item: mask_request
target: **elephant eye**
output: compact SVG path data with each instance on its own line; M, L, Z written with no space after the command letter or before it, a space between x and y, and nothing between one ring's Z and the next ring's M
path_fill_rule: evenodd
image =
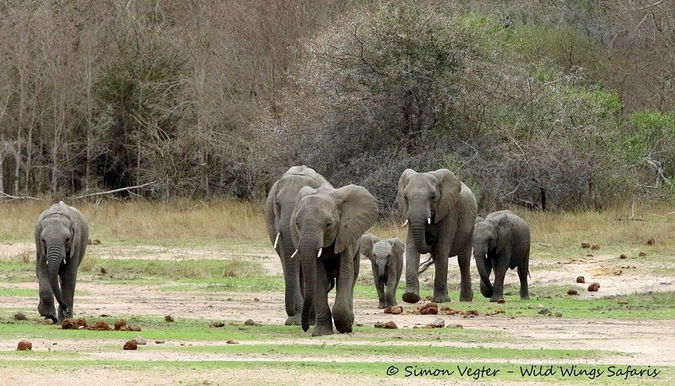
M437 195L434 191L434 193L432 193L430 198L432 199L430 200L435 200L437 199Z

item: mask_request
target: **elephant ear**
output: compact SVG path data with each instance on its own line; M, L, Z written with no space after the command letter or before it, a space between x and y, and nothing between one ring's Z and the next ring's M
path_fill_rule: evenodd
M513 227L513 225L510 220L506 213L499 213L492 221L494 227L495 249L496 253L500 253L505 247L510 238L510 234Z
M338 254L342 252L351 245L357 242L361 235L373 225L377 219L378 215L378 204L374 197L364 188L360 186L351 184L341 188L333 190L329 194L336 200L340 214L340 221L335 243L335 253Z
M275 224L279 223L280 214L277 207L276 202L276 196L279 188L278 181L272 186L266 200L265 209L265 219L268 236L273 244L276 237L277 230L275 228Z
M407 203L404 196L404 191L408 183L408 178L412 175L417 173L412 169L405 169L398 181L397 200L401 220L404 220L406 218L408 210Z
M398 258L403 256L405 250L405 246L403 242L398 238L392 238L388 240L389 242L392 246L392 254Z
M436 210L435 222L437 223L444 218L457 203L459 199L462 186L461 182L449 169L440 169L430 173L438 178L441 195L438 206Z
M374 260L373 251L373 245L380 239L375 236L371 234L366 234L361 237L359 241L360 253L367 257L368 259L372 261Z

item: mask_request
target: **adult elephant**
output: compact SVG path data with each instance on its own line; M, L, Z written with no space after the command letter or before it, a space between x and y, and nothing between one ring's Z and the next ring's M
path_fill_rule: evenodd
M305 293L301 321L303 330L307 331L311 322L310 318L313 310L315 314L313 336L333 334L333 320L337 330L341 333L351 332L354 319L353 306L353 297L354 285L359 273L360 256L359 249L359 239L364 232L374 224L378 215L377 201L365 188L355 185L350 185L336 189L327 187L316 189L306 187L301 189L291 220L291 232L301 263L305 285ZM333 281L336 281L336 295L332 311L328 304L327 294Z
M478 218L475 224L472 244L478 272L481 280L480 285L481 292L484 297L489 298L491 302L496 302L503 298L504 280L507 269L518 268L517 272L520 280L520 299L529 299L527 276L529 272L530 230L528 224L520 217L508 210L489 213L484 219ZM490 275L493 269L495 273L494 286L490 283Z
M303 165L291 167L272 187L267 197L265 209L267 231L274 248L281 261L285 285L285 306L288 317L285 322L286 325L299 325L301 321L301 313L303 298L303 285L299 259L291 258L295 250L290 230L290 221L299 191L304 187L318 188L322 186L333 187L326 179L312 168Z
M60 202L42 212L36 222L34 234L37 254L36 263L36 273L39 284L39 301L38 310L41 315L55 322L61 322L67 318L71 318L73 314L73 304L78 268L83 258L88 242L88 223L83 214L75 208ZM58 303L58 318L55 310L54 297Z
M399 178L397 199L400 210L409 227L406 242L406 288L402 298L405 302L414 303L419 302L419 275L418 271L420 254L430 253L435 269L433 302L450 302L447 287L448 257L457 255L460 272L460 301L469 301L473 299L470 278L471 240L477 209L476 201L472 191L449 170L441 169L430 172L419 173L411 169L406 169Z

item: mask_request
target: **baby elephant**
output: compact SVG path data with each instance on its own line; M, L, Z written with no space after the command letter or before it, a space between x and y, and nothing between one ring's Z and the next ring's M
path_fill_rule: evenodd
M504 210L491 213L484 218L478 217L475 224L472 241L475 260L480 277L480 290L484 297L489 298L491 302L496 302L503 298L504 280L507 268L513 269L518 267L518 274L520 281L520 299L529 299L527 277L529 273L530 231L529 227L524 220L510 211ZM490 275L493 268L495 272L494 287L490 282Z
M379 303L378 308L385 308L391 306L396 305L396 289L402 274L405 246L401 240L397 238L382 240L372 234L368 234L361 237L360 242L360 252L371 261L374 281L378 293Z

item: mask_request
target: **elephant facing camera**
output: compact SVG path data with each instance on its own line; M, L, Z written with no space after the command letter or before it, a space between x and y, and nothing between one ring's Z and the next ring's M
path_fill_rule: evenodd
M396 290L402 274L403 268L405 246L399 238L381 239L371 234L368 234L361 237L359 242L360 246L360 252L370 260L371 264L374 282L377 291L379 303L378 308L383 309L397 304L396 299Z

